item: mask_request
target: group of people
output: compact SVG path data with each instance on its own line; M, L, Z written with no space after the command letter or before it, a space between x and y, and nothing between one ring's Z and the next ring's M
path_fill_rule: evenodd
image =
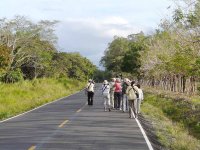
M144 98L142 89L141 89L139 84L135 84L135 81L131 81L127 78L124 78L124 80L122 80L119 78L112 78L112 80L109 84L107 80L104 81L102 87L102 91L104 99L104 110L107 111L107 108L110 112L112 108L113 109L118 109L123 111L124 112L129 112L129 118L138 117L138 115L140 112L140 107L141 103Z
M129 112L129 118L133 118L133 117L137 118L139 113L140 113L140 107L141 103L144 98L142 89L140 88L140 84L136 84L135 81L132 81L127 78L124 78L123 80L119 78L112 78L112 80L113 81L109 82L106 80L105 79L101 88L102 93L104 101L104 111L111 111L112 109L121 110L124 112ZM90 79L86 87L88 99L88 105L93 105L94 87L94 81Z

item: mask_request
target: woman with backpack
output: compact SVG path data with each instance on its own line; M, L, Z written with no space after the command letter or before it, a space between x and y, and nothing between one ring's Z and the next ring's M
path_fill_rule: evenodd
M133 114L134 115L136 119L137 117L137 105L136 107L137 103L137 96L139 92L138 88L139 87L135 86L135 81L132 81L131 84L130 83L126 83L130 85L128 86L126 92L128 98L129 104L129 118L133 118Z
M102 91L104 102L104 111L107 111L107 108L110 112L111 111L110 102L110 88L109 84L107 80L104 80L102 87Z

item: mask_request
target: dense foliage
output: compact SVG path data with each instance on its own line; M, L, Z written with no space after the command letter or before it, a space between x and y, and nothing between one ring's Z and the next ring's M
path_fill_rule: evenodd
M106 51L105 52L105 56L103 56L101 60L101 64L106 68L106 70L113 72L113 74L119 74L122 72L137 74L139 73L140 64L140 50L141 52L144 48L143 40L145 37L143 33L141 33L137 34L129 35L127 38L119 37L116 36L112 42L109 45Z
M177 9L175 9L172 18L168 20L164 19L160 24L159 29L156 29L154 34L150 35L144 35L142 32L137 34L132 34L125 38L119 37L115 37L113 41L109 44L104 56L102 57L101 62L106 69L107 70L112 72L124 74L126 72L130 73L139 79L143 79L139 81L151 86L158 86L163 89L172 91L177 92L181 92L189 94L195 93L197 88L200 75L200 6L200 0L193 1L192 3L186 0L180 2Z
M16 16L13 20L1 19L0 22L0 80L4 82L16 82L25 79L31 79L45 77L65 77L74 78L79 80L83 80L87 79L91 77L96 68L89 60L83 57L79 53L74 53L58 52L55 46L57 38L54 32L54 28L57 22L58 21L53 21L43 20L37 23L34 23L24 17L20 16Z

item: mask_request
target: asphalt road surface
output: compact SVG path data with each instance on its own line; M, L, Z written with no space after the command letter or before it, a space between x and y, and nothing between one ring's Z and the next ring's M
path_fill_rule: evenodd
M128 119L128 113L124 113L118 110L114 110L110 112L104 112L103 107L103 101L99 87L97 87L95 93L93 106L88 106L87 103L86 96L83 91L47 105L15 118L0 123L0 150L147 150L149 149L140 129L134 119Z

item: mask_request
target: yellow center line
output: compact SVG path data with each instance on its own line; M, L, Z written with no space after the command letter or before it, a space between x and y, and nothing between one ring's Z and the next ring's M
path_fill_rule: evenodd
M82 109L78 109L80 110L77 110L77 113L81 111L82 111Z
M27 150L35 150L36 146L32 146Z
M59 128L63 127L69 120L65 120L64 122L59 125Z

